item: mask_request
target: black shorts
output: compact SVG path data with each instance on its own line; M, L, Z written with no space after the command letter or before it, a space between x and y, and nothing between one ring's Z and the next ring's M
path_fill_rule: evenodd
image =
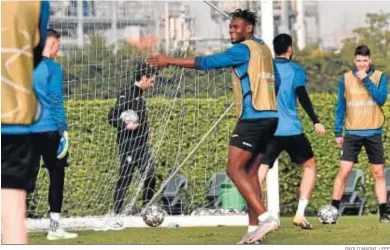
M265 119L243 120L239 120L232 134L229 145L237 147L247 151L251 152L254 156L260 153L264 153L267 146L270 140L273 136L276 130L278 122L278 118L263 118Z
M374 164L384 164L385 160L384 149L381 135L365 136L349 135L345 135L343 145L343 149L341 157L341 160L348 161L357 162L358 156L361 150L362 146L364 146L369 160L369 163Z
M314 157L314 154L310 143L307 138L304 134L288 136L274 136L271 140L268 146L264 157L262 163L268 165L271 169L275 161L279 156L281 152L285 150L289 155L292 161L297 164L301 164Z
M27 182L31 171L30 166L31 159L32 153L32 140L31 135L7 135L1 134L1 188L19 189L26 190L27 188Z

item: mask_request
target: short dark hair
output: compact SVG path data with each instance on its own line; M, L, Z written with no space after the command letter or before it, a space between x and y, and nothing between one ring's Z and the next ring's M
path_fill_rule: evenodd
M289 47L292 46L292 38L290 35L286 34L279 34L273 39L273 43L274 51L276 55L280 55L285 53L287 52Z
M47 38L52 37L59 39L61 36L59 32L53 29L48 29L47 32Z
M254 26L256 25L257 19L255 12L252 12L248 10L236 9L235 11L229 14L229 15L232 19L239 18L243 19L244 20L248 23Z
M371 55L370 50L368 47L369 46L363 45L358 46L355 50L355 51L354 55L357 56L357 55L364 56L369 56Z
M154 75L158 75L158 69L157 67L153 67L148 64L144 63L137 65L135 72L134 73L134 77L136 81L140 81L143 76L150 77Z

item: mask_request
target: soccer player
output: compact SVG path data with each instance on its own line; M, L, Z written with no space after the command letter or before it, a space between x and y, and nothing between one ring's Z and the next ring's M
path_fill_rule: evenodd
M2 244L26 244L28 240L25 224L26 208L25 204L27 183L32 148L29 127L39 116L39 112L37 108L38 103L32 85L33 68L39 63L45 40L47 26L49 18L49 1L1 1L1 8L2 32L1 47L1 153L1 213L2 235Z
M146 104L143 96L145 91L153 87L158 68L153 68L146 64L141 64L134 73L134 78L135 82L126 87L121 91L114 107L109 111L108 118L108 123L117 129L117 141L119 150L120 166L119 177L116 183L114 195L114 207L113 212L118 215L122 212L125 193L132 179L135 169L139 169L144 179L143 194L143 207L151 200L155 192L156 179L154 163L150 156L147 142L149 134L148 118ZM118 220L109 221L108 229L119 230L124 229L122 221Z
M332 199L332 205L338 209L340 206L340 201L343 195L346 182L361 149L364 145L368 156L369 162L372 166L371 170L375 180L375 192L379 206L380 222L390 221L390 216L386 209L387 195L384 171L385 156L382 139L383 127L385 119L383 114L382 107L385 103L388 95L388 77L382 72L374 68L371 63L370 49L365 45L361 45L356 48L354 54L354 61L356 68L344 74L339 81L338 94L338 98L335 115L335 126L334 130L336 138L337 145L342 151L340 166L339 170L334 182ZM345 128L344 138L342 134L344 126Z
M256 13L239 9L231 13L230 36L233 46L224 52L217 54L184 59L180 58L171 58L164 55L159 55L148 58L147 62L154 66L176 66L206 70L216 68L233 67L233 94L238 122L229 142L227 173L247 202L248 206L249 223L253 232L242 240L242 242L251 243L263 238L267 234L277 229L278 225L278 220L272 216L267 211L261 199L261 193L257 175L257 170L266 147L276 129L278 121L277 107L275 93L276 82L272 54L267 45L253 34L256 22Z
M78 237L77 234L67 232L61 228L59 223L61 210L63 201L63 194L65 175L65 168L68 164L68 159L67 146L68 142L66 117L64 107L62 70L60 65L54 61L60 47L60 33L50 28L47 32L47 38L43 54L44 58L36 68L33 74L33 86L42 105L42 112L40 120L32 125L29 130L32 132L32 141L33 149L30 164L33 171L28 182L27 193L33 193L40 166L41 155L45 166L49 172L50 182L48 199L50 207L50 228L47 235L48 240L66 239Z
M298 115L296 99L298 99L304 109L311 119L317 134L322 136L325 132L325 129L318 119L315 113L310 99L305 88L306 82L306 74L304 68L297 64L291 61L293 55L292 40L291 36L284 34L280 34L273 39L274 50L276 57L274 61L277 69L280 75L281 81L277 96L277 101L279 116L279 122L275 135L268 145L265 155L259 170L259 181L261 187L269 168L272 168L273 164L283 150L287 151L294 163L299 164L303 167L303 175L300 188L300 197L297 211L292 223L304 229L312 229L312 225L308 222L304 216L304 212L309 199L314 189L316 178L316 173L314 156L311 145L303 132L301 122Z

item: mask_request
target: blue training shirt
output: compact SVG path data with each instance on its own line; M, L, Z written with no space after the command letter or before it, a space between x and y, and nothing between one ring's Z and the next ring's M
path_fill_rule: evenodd
M221 53L210 55L204 56L200 56L195 58L195 67L199 69L206 70L219 68L232 67L241 79L242 90L244 98L243 105L243 110L242 115L240 119L249 119L272 118L277 118L278 116L277 111L258 111L253 108L252 103L252 99L251 95L246 95L246 93L250 92L250 88L249 77L247 73L250 56L250 51L248 47L244 44L238 43L240 44L235 44L227 50ZM280 83L278 75L275 68L275 83L276 89ZM253 37L253 39L261 43L265 43L260 39Z
M363 83L375 102L380 106L384 105L387 99L388 93L388 77L383 73L379 82L378 87L373 83L369 77L373 74L375 70L371 69L363 80ZM344 93L345 89L344 74L339 81L338 94L338 98L335 113L335 124L334 131L336 137L341 137L343 131L346 113L346 101ZM377 129L363 130L346 130L345 135L370 136L384 133L382 128ZM353 72L356 77L357 71L355 69Z
M276 58L274 61L276 69L279 73L281 83L280 84L277 96L277 100L279 119L278 126L274 136L287 136L303 134L301 122L297 110L297 103L296 88L302 86L306 86L306 73L303 67L289 60L281 58Z
M65 113L63 95L63 73L60 65L51 59L44 57L43 59L33 72L33 87L41 104L41 118L29 128L32 133L56 131L62 132L67 129L66 117Z

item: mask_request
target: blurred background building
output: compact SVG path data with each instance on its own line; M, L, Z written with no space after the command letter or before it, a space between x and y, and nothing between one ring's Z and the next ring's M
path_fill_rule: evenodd
M222 15L202 1L173 1L169 2L157 1L105 1L65 0L63 1L53 1L51 5L51 27L58 29L63 36L64 47L71 46L84 46L91 34L98 34L105 38L108 43L115 45L118 41L123 40L140 47L148 47L166 51L185 50L190 44L195 45L197 50L204 53L210 52L214 49L229 46L228 22ZM377 11L381 9L390 12L390 3L374 1L360 2L356 5L349 1L330 2L326 1L282 0L274 0L273 5L273 10L275 29L275 34L282 33L288 33L295 36L300 48L310 45L318 45L321 49L334 50L339 49L344 38L351 34L353 29L360 25L364 24L364 17L362 13L370 8ZM261 1L235 0L228 1L208 1L222 10L229 13L239 8L252 10L261 13ZM259 15L259 23L256 34L261 37L261 19Z

